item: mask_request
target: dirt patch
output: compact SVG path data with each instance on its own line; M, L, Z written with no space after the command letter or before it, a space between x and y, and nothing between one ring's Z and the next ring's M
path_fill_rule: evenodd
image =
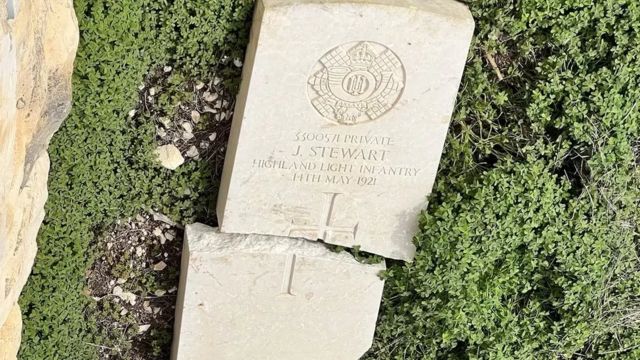
M121 359L134 360L169 359L174 319L183 233L179 227L168 224L149 214L142 214L133 218L122 221L108 229L98 238L96 246L98 256L91 268L87 273L87 286L86 293L96 302L89 317L94 320L105 340L98 346L100 359Z

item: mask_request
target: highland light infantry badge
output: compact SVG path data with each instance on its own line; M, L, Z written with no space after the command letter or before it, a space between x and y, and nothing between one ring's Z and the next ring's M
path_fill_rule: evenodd
M313 107L325 118L336 123L346 125L352 125L374 120L388 112L399 100L405 85L405 70L399 57L384 45L374 42L363 41L348 43L337 47L325 54L314 68L313 73L308 82L308 91Z

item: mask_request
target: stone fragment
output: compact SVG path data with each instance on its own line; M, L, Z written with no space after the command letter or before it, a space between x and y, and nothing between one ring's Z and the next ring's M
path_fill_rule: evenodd
M183 164L185 160L176 146L172 144L160 146L154 151L158 160L162 166L168 169L173 170L177 169L179 166Z
M192 133L193 131L193 125L189 122L183 122L181 125L184 130L188 133Z
M140 334L144 333L150 329L151 325L147 324L145 325L140 325L138 328L138 333Z
M66 117L71 107L71 77L78 41L78 26L71 0L42 1L0 0L0 166L2 172L0 182L0 360L14 359L20 340L20 315L16 303L31 270L37 247L36 238L44 216L44 205L48 196L47 185L49 166L49 157L47 151L50 139Z
M121 299L126 302L130 303L131 305L135 305L137 297L136 295L130 292L125 292L120 286L116 286L111 293L115 296Z
M191 118L194 123L199 123L201 119L201 115L198 111L194 110L191 113Z
M210 102L211 102L215 101L218 97L219 95L216 93L205 92L203 97L205 101Z
M359 246L363 250L396 259L412 260L415 250L412 239L418 228L417 220L434 182L474 28L474 22L466 6L452 0L379 0L357 1L321 0L260 0L257 5L251 38L244 64L243 81L237 102L219 196L217 213L222 232L265 234L306 238L348 247Z
M167 264L163 261L158 262L160 263L155 264L153 268L155 272L156 271L160 271L164 270L167 266Z
M158 212L152 211L151 212L152 216L155 221L159 221L171 226L175 226L178 227L181 226L174 222L167 216Z
M332 252L320 243L297 239L258 235L221 234L216 229L200 224L186 226L180 285L176 310L176 320L172 360L216 359L227 360L259 359L264 360L355 360L361 357L371 345L384 283L378 276L385 268L384 263L369 265L359 263L349 254Z
M199 152L197 148L193 145L192 145L186 153L186 156L191 158L195 158L195 157L199 156Z

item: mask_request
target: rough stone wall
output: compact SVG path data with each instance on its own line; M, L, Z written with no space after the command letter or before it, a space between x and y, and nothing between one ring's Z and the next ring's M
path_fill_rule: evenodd
M0 333L3 339L0 344L0 360L15 358L16 347L2 341L19 342L20 318L16 302L30 272L36 252L36 237L44 215L44 205L47 198L47 182L49 167L47 148L51 138L69 112L71 105L71 77L78 41L78 26L71 0L0 0L0 172L0 283Z

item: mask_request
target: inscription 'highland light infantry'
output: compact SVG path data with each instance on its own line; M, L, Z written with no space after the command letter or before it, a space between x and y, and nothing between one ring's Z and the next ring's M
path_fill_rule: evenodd
M363 41L344 44L337 47L322 57L309 80L309 93L313 107L324 117L331 121L344 125L352 125L377 119L391 109L398 101L404 88L405 70L398 56L385 46L374 42Z

